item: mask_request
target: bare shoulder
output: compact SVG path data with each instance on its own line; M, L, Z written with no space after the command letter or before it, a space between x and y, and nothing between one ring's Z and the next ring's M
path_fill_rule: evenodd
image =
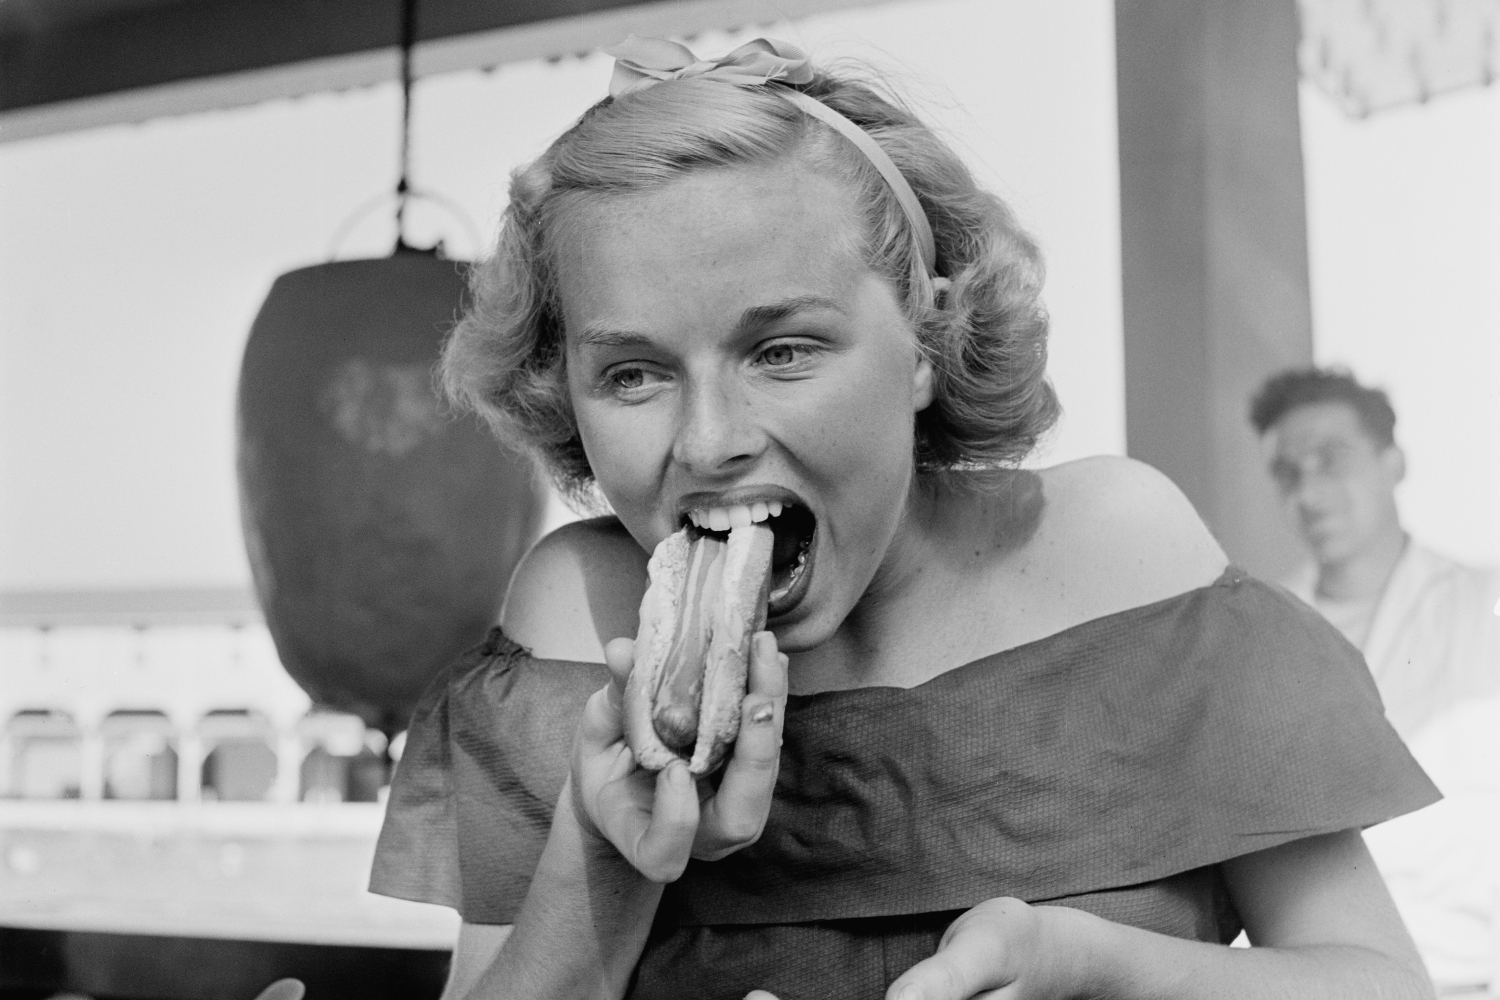
M502 627L512 639L542 658L603 662L603 646L614 637L635 634L637 611L646 583L647 555L614 516L574 522L556 529L537 542L518 565L511 578L501 616Z
M1185 495L1169 478L1147 464L1123 457L1103 456L1075 461L1040 471L1046 501L1042 521L1032 547L1064 577L1067 587L1096 613L1104 614L1168 598L1214 582L1227 565L1226 556Z

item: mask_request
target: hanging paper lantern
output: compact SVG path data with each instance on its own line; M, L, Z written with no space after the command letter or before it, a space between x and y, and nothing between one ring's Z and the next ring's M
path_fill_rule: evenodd
M499 445L473 418L454 418L434 391L432 372L442 341L463 307L463 267L429 253L401 250L390 258L329 263L289 272L276 280L254 323L243 360L238 396L240 493L244 533L258 595L282 664L317 703L353 712L390 733L402 728L427 681L495 623L510 572L539 529L546 498L527 461Z

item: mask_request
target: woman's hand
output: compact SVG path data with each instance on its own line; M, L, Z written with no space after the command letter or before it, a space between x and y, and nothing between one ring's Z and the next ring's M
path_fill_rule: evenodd
M886 1000L1037 1000L1075 996L1075 964L1069 960L1068 929L1060 925L1087 917L1078 912L1055 907L1034 907L1018 899L1006 897L988 900L963 913L946 931L934 955L912 967L890 985Z
M787 658L777 651L774 635L766 630L754 636L746 697L743 701L739 734L716 790L708 781L694 783L685 764L675 763L655 775L638 767L623 737L622 695L633 661L633 641L627 638L614 639L604 649L612 682L591 697L585 707L574 748L570 775L577 815L587 834L608 842L636 869L652 881L664 883L678 879L691 856L714 861L755 842L764 827L776 781L787 686Z
M887 1000L1031 1000L1093 996L1161 1000L1281 996L1303 1000L1431 1000L1432 987L1357 830L1308 837L1224 862L1220 868L1254 947L1246 949L1180 939L1114 923L1066 906L1031 906L1012 898L991 899L964 913L946 932L935 955L911 968L891 985Z
M1084 994L1076 977L1077 963L1070 960L1069 934L1081 929L1064 925L1089 919L1087 914L1056 907L1033 907L1016 898L991 899L965 912L947 929L934 955L912 967L889 986L885 1000L1063 1000ZM772 993L754 989L744 1000L778 1000Z

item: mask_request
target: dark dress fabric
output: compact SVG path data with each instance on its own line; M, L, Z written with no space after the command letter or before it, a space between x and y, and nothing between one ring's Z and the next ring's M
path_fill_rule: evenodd
M1434 802L1439 796L1383 717L1381 702L1360 654L1309 608L1232 568L1211 586L1093 621L959 667L914 688L864 688L789 698L776 797L760 842L717 863L694 862L665 895L631 991L632 997L742 997L749 988L768 988L782 997L875 997L905 969L934 951L944 929L962 910L998 895L1078 907L1115 921L1185 938L1227 943L1240 929L1218 865L1225 860L1313 835L1374 824ZM377 849L371 891L456 907L472 924L513 921L547 835L578 712L608 677L602 665L537 660L497 631L431 686L413 717Z

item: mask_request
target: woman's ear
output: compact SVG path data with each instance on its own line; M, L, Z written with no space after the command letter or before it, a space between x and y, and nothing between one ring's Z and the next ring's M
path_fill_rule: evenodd
M932 364L924 352L919 349L914 377L913 412L919 412L926 409L932 404L934 397L934 373Z
M934 399L934 372L931 362L925 352L919 346L916 370L914 374L914 412L919 412L929 407ZM933 308L940 312L946 307L947 296L952 284L950 279L940 276L930 276L930 281L933 291Z

